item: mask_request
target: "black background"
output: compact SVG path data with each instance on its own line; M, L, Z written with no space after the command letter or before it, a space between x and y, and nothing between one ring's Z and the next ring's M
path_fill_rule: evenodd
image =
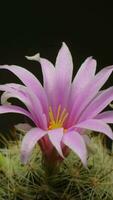
M74 75L84 59L89 56L93 56L97 59L98 65L97 71L106 66L113 64L113 7L110 1L98 1L100 2L92 1L74 1L60 2L56 1L51 2L45 1L30 1L4 1L0 6L0 64L15 64L24 67L28 69L32 72L37 75L42 83L42 78L41 74L40 65L34 62L27 61L24 56L27 55L34 55L37 51L41 53L42 57L45 57L54 62L58 51L63 41L66 42L70 49L73 57L74 65ZM15 77L6 71L2 70L0 72L0 84L5 83L17 81ZM2 115L1 119L0 127L6 127L10 126L14 123L19 121L20 119L14 118L15 115L7 115L12 117L6 119L6 115ZM113 75L112 75L106 85L106 87L112 85L113 81Z

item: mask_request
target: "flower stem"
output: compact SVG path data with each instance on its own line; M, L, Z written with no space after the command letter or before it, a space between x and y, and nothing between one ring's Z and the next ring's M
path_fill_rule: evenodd
M43 155L42 160L42 165L44 169L46 174L49 176L51 176L57 173L58 173L58 172L60 168L60 162L62 162L58 159L58 155L55 149L54 148L50 156Z

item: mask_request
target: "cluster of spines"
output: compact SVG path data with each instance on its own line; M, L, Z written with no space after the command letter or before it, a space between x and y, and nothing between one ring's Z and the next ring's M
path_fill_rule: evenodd
M65 200L102 200L100 199L109 200L113 200L113 190L112 192L113 184L113 158L103 146L100 140L96 137L92 139L91 147L96 151L94 153L89 155L88 165L88 169L85 169L82 165L78 157L76 157L72 152L64 161L61 165L59 171L51 176L46 173L42 166L42 156L40 150L36 147L31 158L30 162L25 166L21 164L20 159L20 147L15 143L11 143L7 149L2 149L0 155L0 196L1 200L7 200L5 199L14 200L58 200L58 199Z

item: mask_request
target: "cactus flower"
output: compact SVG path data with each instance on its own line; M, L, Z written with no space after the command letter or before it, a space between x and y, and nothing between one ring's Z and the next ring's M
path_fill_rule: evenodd
M27 163L27 162L34 147L38 142L43 153L51 160L52 152L55 151L57 159L61 158L64 159L70 149L76 153L80 158L85 167L87 163L87 146L88 138L86 134L86 130L90 130L102 133L113 139L113 132L108 124L113 122L113 111L101 111L113 101L113 87L104 90L100 90L111 74L113 70L113 66L109 66L96 73L96 60L89 56L83 63L72 81L73 67L73 63L71 54L66 44L64 42L58 53L56 60L55 67L51 62L44 58L41 58L39 54L28 58L26 59L38 61L41 65L43 76L43 86L33 74L27 70L21 67L13 65L11 66L6 65L0 66L0 69L4 69L8 70L17 76L22 81L23 85L12 83L0 85L0 90L3 91L1 98L0 114L5 113L17 113L25 115L33 121L35 127L32 127L25 135L22 141L21 150L21 158L23 163ZM25 104L25 108L8 103L7 100L12 97L17 98Z

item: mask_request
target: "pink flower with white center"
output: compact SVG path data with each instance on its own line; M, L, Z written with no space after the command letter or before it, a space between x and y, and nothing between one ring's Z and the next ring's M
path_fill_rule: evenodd
M0 113L9 113L9 112L22 114L30 118L34 123L36 127L29 130L23 138L21 149L21 158L23 163L27 163L29 157L34 147L38 142L44 155L51 160L53 155L56 154L56 159L63 158L69 153L69 149L73 150L78 155L85 166L87 163L87 137L85 134L86 129L103 133L113 140L113 132L108 124L113 122L113 111L102 111L113 99L113 87L107 88L109 89L99 91L110 76L113 70L113 66L109 66L104 68L99 72L95 74L96 68L96 60L91 57L87 58L81 66L72 82L73 64L71 54L65 43L63 43L56 59L55 68L52 63L46 59L41 58L39 54L32 57L28 57L26 58L40 62L42 69L44 85L42 86L36 77L26 69L14 65L10 66L5 65L0 67L0 69L7 69L18 77L22 81L24 85L9 83L11 84L0 85L0 90L4 92L1 97L2 104L0 107ZM17 98L25 104L26 109L13 105L5 104L10 97Z

